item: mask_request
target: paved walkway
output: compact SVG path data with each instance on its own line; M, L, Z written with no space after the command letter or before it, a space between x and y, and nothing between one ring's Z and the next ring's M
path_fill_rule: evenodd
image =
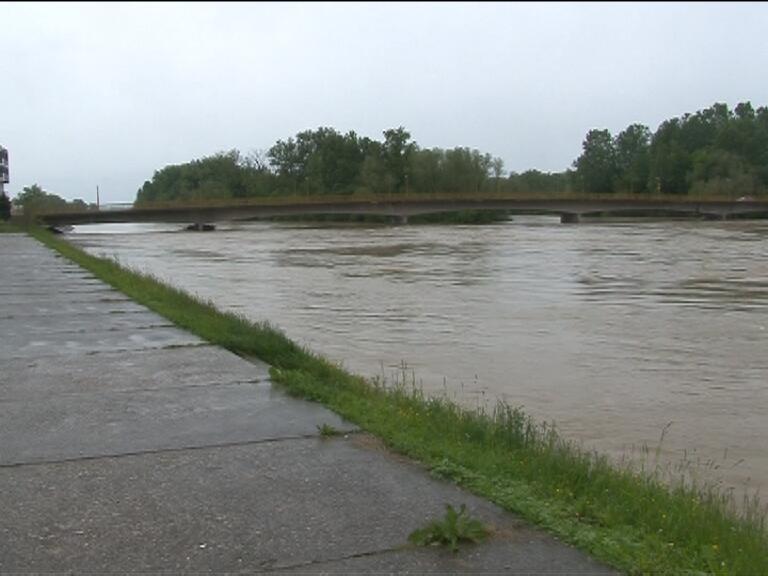
M527 526L508 513L445 482L433 479L418 465L385 451L377 441L322 407L287 397L270 386L267 365L250 363L172 326L168 321L138 305L25 235L0 234L0 572L239 572L284 571L292 573L412 572L613 573L580 553ZM465 547L455 555L444 549L408 547L408 533L442 514L446 503L467 505L472 514L495 527L495 535L483 545ZM317 426L330 424L349 433L336 439L320 439Z

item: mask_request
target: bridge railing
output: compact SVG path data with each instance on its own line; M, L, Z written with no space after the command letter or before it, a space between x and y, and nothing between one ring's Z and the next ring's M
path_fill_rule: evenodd
M203 221L231 220L302 214L380 214L405 216L409 215L478 209L491 210L507 210L514 213L545 213L565 215L584 215L605 212L676 212L698 214L725 215L741 213L768 212L768 198L735 200L731 198L686 196L552 194L543 195L499 194L466 195L456 194L416 194L368 195L355 194L340 196L321 195L311 196L289 196L240 199L210 199L206 201L149 203L123 208L127 203L115 203L99 211L68 211L40 213L42 220L48 223L61 223L153 221Z
M456 201L506 201L533 202L582 201L586 202L607 201L634 203L662 202L687 203L700 203L733 202L742 199L721 195L708 195L632 194L612 193L608 194L567 192L559 193L427 193L357 194L333 195L329 194L307 195L291 194L287 195L241 198L198 198L181 201L147 201L136 203L136 208L147 209L202 208L245 206L278 206L300 204L304 205L315 204L368 203L374 204L393 203ZM768 196L748 199L754 201L768 201Z
M101 211L126 210L131 209L135 206L133 202L111 202L109 203L102 203L97 207Z

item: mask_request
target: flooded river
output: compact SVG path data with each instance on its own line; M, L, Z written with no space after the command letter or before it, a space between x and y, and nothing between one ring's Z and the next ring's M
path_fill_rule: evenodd
M428 393L448 395L467 405L492 407L498 397L520 407L539 420L553 421L566 436L614 456L638 454L644 444L655 450L663 430L668 428L660 450L668 463L689 462L698 477L740 489L768 488L768 222L605 221L566 225L547 217L521 217L506 223L483 226L336 226L261 222L225 225L213 233L180 232L176 226L142 225L79 226L71 238L92 253L116 258L123 264L152 274L227 309L277 325L291 337L360 374L395 379L402 365Z

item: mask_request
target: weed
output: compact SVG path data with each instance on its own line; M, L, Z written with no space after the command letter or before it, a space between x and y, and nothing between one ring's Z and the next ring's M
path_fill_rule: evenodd
M449 545L454 553L458 551L458 543L463 542L479 543L488 536L489 530L478 520L470 517L466 511L466 507L463 503L458 513L451 505L446 505L446 513L442 520L431 521L426 527L416 530L409 535L409 541L415 545L428 546L433 544L442 545Z
M326 423L324 423L320 426L317 426L317 428L321 437L325 438L338 436L342 434L342 432L333 426Z

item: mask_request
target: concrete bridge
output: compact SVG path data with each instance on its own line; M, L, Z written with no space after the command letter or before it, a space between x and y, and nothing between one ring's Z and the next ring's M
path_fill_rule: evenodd
M489 196L476 198L411 196L402 198L392 197L369 198L362 200L354 197L344 198L285 198L236 203L151 206L117 210L48 213L38 216L43 223L53 227L92 223L156 222L178 222L199 225L224 221L254 220L279 216L306 215L377 215L390 216L405 222L409 216L467 210L505 210L513 214L547 214L560 216L562 222L578 222L581 217L607 212L619 215L678 214L723 219L736 215L763 214L768 215L768 199L718 200L699 200L688 197L676 199L622 198L534 198Z

